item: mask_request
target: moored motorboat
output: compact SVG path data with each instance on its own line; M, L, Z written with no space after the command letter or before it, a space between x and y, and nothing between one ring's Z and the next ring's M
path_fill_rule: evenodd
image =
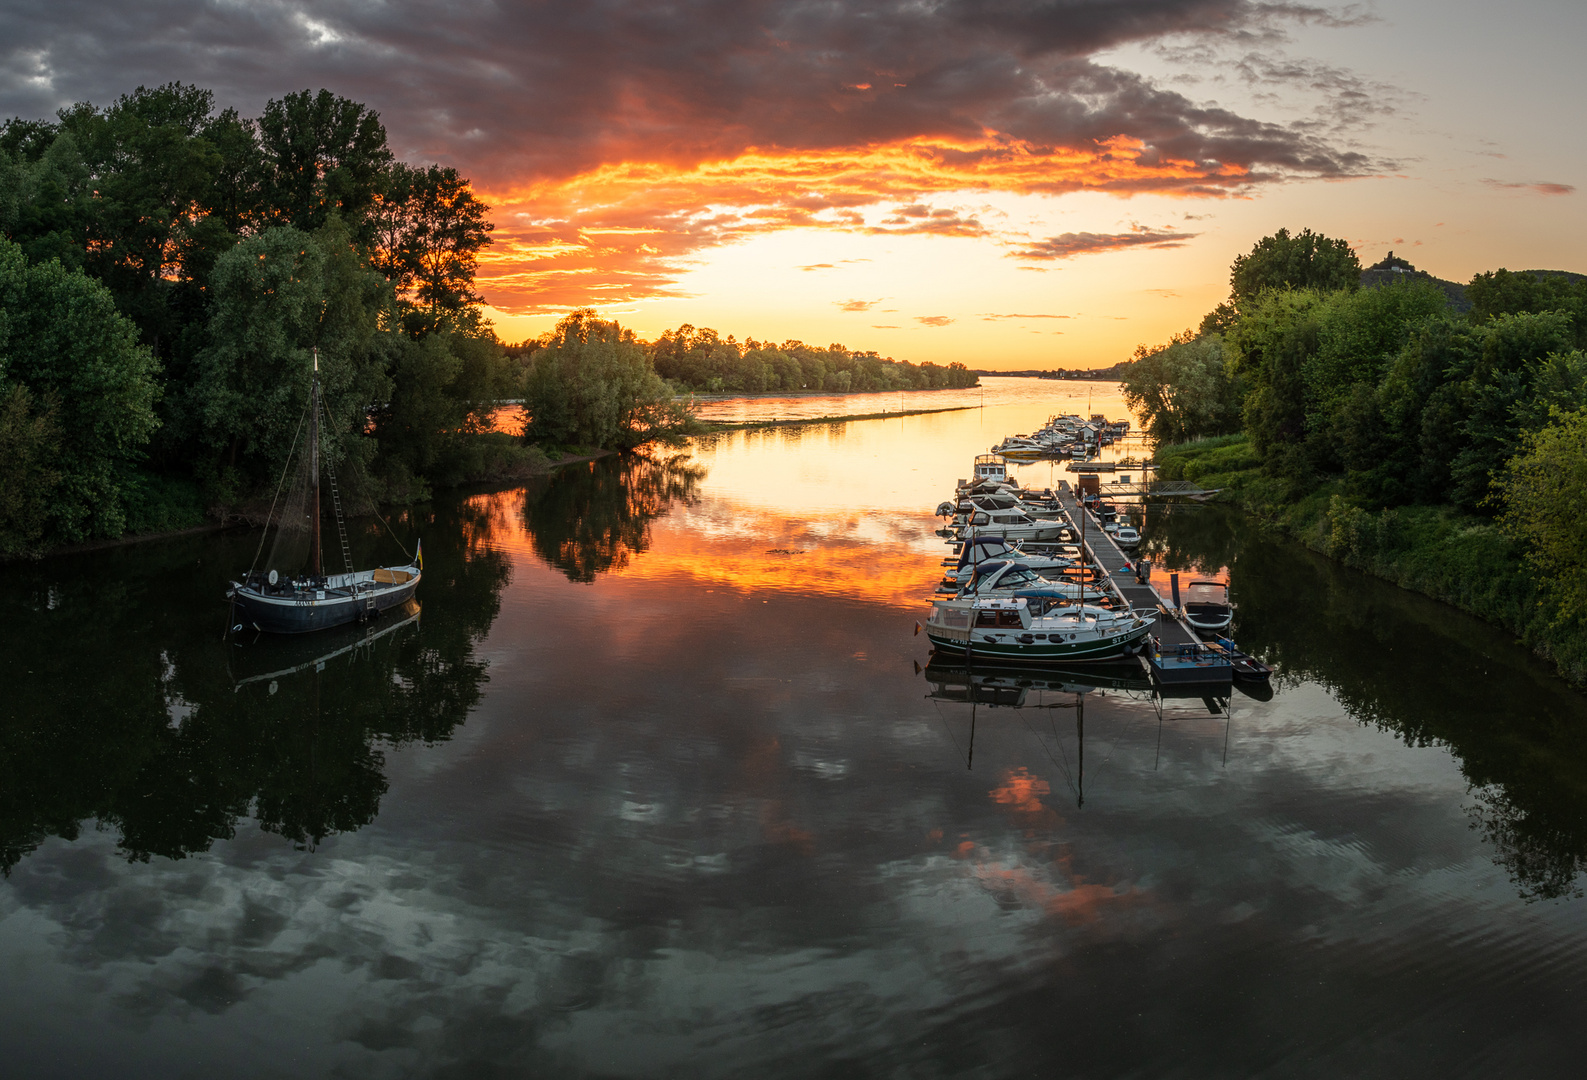
M1012 663L1046 665L1118 658L1136 651L1149 634L1152 623L1130 612L1115 611L1087 605L1062 606L1050 611L1047 602L1020 597L977 597L933 601L932 610L923 626L934 647L944 653Z
M1234 606L1229 600L1227 583L1214 580L1194 580L1188 585L1183 604L1184 620L1198 632L1213 633L1226 629L1231 625Z
M958 586L956 593L959 597L1005 595L1064 600L1093 600L1106 607L1105 598L1096 584L1044 577L1025 564L1012 559L998 562L983 562L975 565L969 575L961 580L956 578L951 583Z
M1263 701L1270 700L1274 694L1271 684L1272 668L1260 660L1244 652L1230 638L1220 637L1208 646L1220 650L1230 662L1232 677L1236 688L1254 699Z

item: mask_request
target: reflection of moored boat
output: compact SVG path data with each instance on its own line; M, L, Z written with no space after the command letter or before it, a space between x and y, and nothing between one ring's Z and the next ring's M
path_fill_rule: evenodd
M1059 668L1030 669L995 666L967 666L962 662L934 657L924 670L925 677L932 686L931 699L1016 707L1026 704L1029 691L1042 691L1083 694L1100 689L1150 692L1152 684L1138 661L1100 665L1075 665Z
M418 621L422 609L417 601L410 599L379 623L367 623L347 627L337 632L309 638L265 638L234 650L236 665L251 673L235 678L234 689L240 690L243 686L268 680L273 681L310 669L320 670L330 661L369 646L381 639L389 637Z
M1048 665L1118 658L1134 652L1149 633L1152 623L1134 614L1084 605L1050 608L1046 601L1021 597L936 600L924 628L935 647L947 655L967 655L992 661ZM1041 613L1031 606L1039 604Z

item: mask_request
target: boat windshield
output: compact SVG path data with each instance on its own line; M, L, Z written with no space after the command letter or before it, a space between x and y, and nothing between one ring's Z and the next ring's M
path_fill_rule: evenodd
M1226 603L1226 594L1227 586L1221 583L1211 582L1196 582L1189 586L1186 593L1186 602L1191 603L1218 604Z

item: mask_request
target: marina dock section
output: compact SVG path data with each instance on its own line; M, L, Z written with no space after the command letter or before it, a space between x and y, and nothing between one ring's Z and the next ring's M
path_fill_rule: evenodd
M1082 506L1067 481L1060 481L1055 491L1058 501L1076 528L1082 528L1085 559L1104 574L1105 588L1136 613L1156 619L1153 635L1156 645L1145 655L1155 680L1162 685L1228 686L1232 681L1232 668L1226 656L1204 644L1194 629L1166 603L1153 586L1137 577L1134 560L1120 549L1095 515Z

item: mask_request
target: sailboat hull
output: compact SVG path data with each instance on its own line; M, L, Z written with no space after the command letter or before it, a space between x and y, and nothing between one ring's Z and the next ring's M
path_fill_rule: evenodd
M234 624L276 634L301 634L363 621L405 604L413 598L421 577L419 569L414 565L331 577L324 589L283 588L275 590L253 584L234 584L228 596L234 606Z

